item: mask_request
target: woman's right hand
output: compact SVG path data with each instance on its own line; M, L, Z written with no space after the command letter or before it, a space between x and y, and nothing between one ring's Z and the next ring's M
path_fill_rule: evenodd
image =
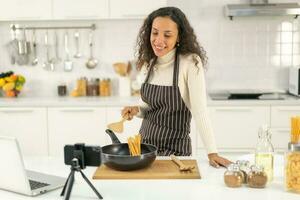
M122 117L128 120L131 120L134 116L138 114L139 110L138 106L126 106L128 107L124 107L121 112Z

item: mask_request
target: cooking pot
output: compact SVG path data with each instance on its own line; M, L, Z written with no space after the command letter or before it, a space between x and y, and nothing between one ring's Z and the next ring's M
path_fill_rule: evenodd
M141 146L141 155L135 156L131 156L129 150L128 143L121 143L112 130L108 129L107 128L106 133L109 135L111 139L113 144L104 146L102 148L102 160L105 165L113 169L119 170L122 171L127 171L140 169L149 166L153 163L156 158L157 152L157 147L153 145L149 144L142 143Z

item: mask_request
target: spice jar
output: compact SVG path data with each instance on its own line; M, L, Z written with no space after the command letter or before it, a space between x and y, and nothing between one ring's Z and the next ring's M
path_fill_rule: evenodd
M85 77L81 77L83 78L79 78L77 81L77 88L79 96L86 96L87 88L87 81Z
M247 175L247 182L249 187L256 188L263 188L265 187L268 180L267 174L264 172L264 168L261 166L257 165L253 165L250 167L250 171Z
M285 157L285 187L287 191L296 192L296 193L300 193L300 143L296 144L290 143L288 145L288 152L286 152Z
M99 83L99 86L100 96L110 96L111 94L111 83L110 79L101 79Z
M240 170L238 165L233 163L231 164L230 164L224 174L224 181L226 185L226 186L231 187L240 187L242 185L243 181L243 174Z
M99 95L99 91L97 79L92 78L88 80L87 89L87 96L97 96Z
M236 163L238 165L240 170L243 174L243 183L247 183L247 174L249 173L250 169L250 162L246 160L237 160Z

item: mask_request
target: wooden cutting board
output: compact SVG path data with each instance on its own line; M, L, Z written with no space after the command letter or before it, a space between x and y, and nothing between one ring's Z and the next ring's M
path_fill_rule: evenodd
M199 179L201 178L199 170L197 164L197 160L181 160L185 165L192 165L196 167L190 172L180 172L178 167L173 161L169 160L155 160L152 165L146 168L138 170L128 171L118 171L110 168L104 165L99 166L93 175L93 179Z

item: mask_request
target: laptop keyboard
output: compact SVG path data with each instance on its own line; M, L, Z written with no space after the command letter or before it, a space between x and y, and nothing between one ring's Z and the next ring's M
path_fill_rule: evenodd
M50 185L46 183L45 183L32 180L29 180L30 185L31 189L32 190L33 190L43 187Z

